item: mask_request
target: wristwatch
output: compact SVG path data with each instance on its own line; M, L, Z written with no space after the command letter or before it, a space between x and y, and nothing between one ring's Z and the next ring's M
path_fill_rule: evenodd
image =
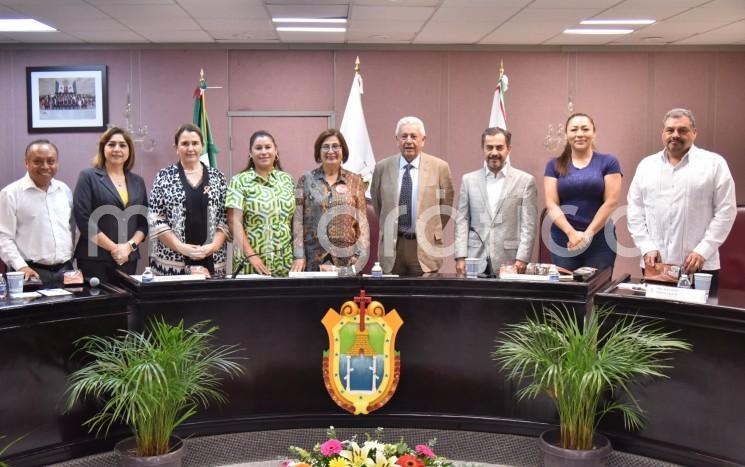
M138 246L134 241L129 241L128 243L130 246L132 250L132 251L136 251Z

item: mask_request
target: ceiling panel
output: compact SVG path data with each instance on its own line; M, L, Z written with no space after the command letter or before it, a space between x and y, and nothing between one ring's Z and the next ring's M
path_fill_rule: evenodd
M85 31L71 31L72 34L87 42L96 43L119 42L130 42L134 43L139 42L149 42L144 37L129 30L100 30L96 31L89 30Z
M539 44L557 34L563 30L558 28L544 28L530 27L520 24L507 23L480 41L479 44L519 44L532 45Z
M361 44L365 43L378 44L410 44L414 34L406 33L371 33L369 34L349 34L347 37L347 42L352 43Z
M224 20L210 19L204 20L197 18L199 25L208 32L227 31L231 32L262 33L275 33L274 25L270 20L250 20L234 19Z
M349 4L349 0L267 0L264 2L268 5L309 5L313 6L334 5L345 5Z
M618 0L536 0L530 4L529 9L588 9L592 8L603 9L608 8L620 2ZM661 0L664 1L672 1L670 0Z
M550 45L600 45L609 43L619 36L605 35L581 35L565 34L561 33L548 40L543 42L543 44Z
M735 43L745 37L745 21L741 20L732 24L722 27L712 31L702 33L676 42L676 44L694 45L722 44L731 43Z
M195 30L200 28L180 7L173 5L144 5L137 8L132 8L126 5L116 4L102 6L103 10L112 17L117 19L135 31L142 33L146 31L157 31L160 33L170 30Z
M27 43L49 43L66 42L64 43L73 42L82 42L81 40L65 33L57 31L55 32L45 32L41 33L33 32L5 32L4 34L8 37L17 41Z
M427 43L431 44L436 43L455 43L453 44L475 43L494 29L496 25L492 22L437 22L431 21L415 38L414 43Z
M12 8L0 5L0 18L5 18L9 19L16 18L25 18L28 16Z
M342 32L334 33L324 33L302 32L282 32L278 31L277 34L282 42L316 43L343 43L346 39L346 34Z
M193 43L214 42L214 39L206 33L200 29L196 30L173 30L153 29L155 30L144 31L140 31L140 34L152 42L169 43Z
M175 4L175 0L84 0L87 2L94 5L114 5L116 4L129 6L134 7L145 5L171 5Z
M267 9L272 17L315 17L322 18L347 17L348 9L348 5L321 5L315 6L307 4L301 5L267 5Z
M352 0L351 5L369 5L390 6L393 1L396 1L396 5L399 5L403 7L412 6L418 7L422 6L429 7L434 7L440 4L441 0L370 0ZM462 0L455 0L460 1Z
M504 8L521 8L530 4L534 0L499 0L498 3L493 0L444 0L442 3L441 8L461 8L465 9L478 8L487 8L497 10Z
M418 32L418 28L412 27L411 23L404 21L390 21L385 23L381 23L374 21L355 21L349 25L348 34L368 34L380 32L381 33L385 33L396 32L409 34L409 40L413 39L415 34Z
M654 19L659 21L681 13L691 8L710 1L711 0L689 0L661 1L639 0L627 0L622 3L598 14L591 19Z
M228 20L247 19L269 19L269 16L261 0L178 0L178 4L191 16L198 21L205 19L224 19Z
M506 20L511 16L521 10L517 7L501 7L499 8L480 6L469 8L464 8L442 7L438 9L431 19L431 21L437 21L441 22L448 21L454 21L458 22L467 21L489 21L496 22L493 27Z
M420 23L430 18L435 11L435 8L423 7L399 7L367 6L351 6L349 20L379 21L384 22L395 20L410 21L414 24Z

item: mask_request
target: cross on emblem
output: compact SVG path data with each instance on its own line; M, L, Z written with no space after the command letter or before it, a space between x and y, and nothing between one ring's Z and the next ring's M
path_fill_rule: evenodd
M366 306L371 302L372 298L365 295L365 290L361 289L359 296L355 296L353 300L355 303L359 304L360 314L360 319L359 330L364 332L365 328L365 324Z

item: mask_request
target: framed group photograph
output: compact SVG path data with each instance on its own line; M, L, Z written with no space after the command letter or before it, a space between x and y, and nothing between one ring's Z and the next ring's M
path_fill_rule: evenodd
M103 131L107 128L108 118L107 71L106 65L93 65L89 66L70 66L26 67L28 133Z

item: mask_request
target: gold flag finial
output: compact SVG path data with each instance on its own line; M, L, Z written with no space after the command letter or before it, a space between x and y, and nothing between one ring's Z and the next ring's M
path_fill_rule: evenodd
M360 61L359 56L357 56L355 62L355 66L354 70L356 74L359 74L360 65Z
M203 80L204 80L204 72L203 68L200 68L200 81Z
M500 80L504 74L504 70L503 61L504 60L500 59L500 64L499 75Z

